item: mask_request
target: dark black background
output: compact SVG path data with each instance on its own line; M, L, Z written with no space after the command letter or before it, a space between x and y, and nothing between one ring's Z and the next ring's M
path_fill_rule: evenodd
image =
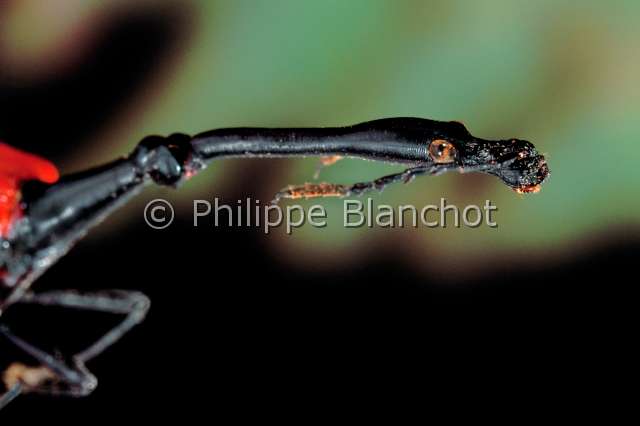
M190 417L273 412L282 414L301 406L314 406L308 413L322 412L335 406L338 400L386 401L411 395L427 406L434 401L422 395L426 390L453 401L468 391L477 397L489 396L495 387L517 398L521 389L541 388L540 399L602 391L596 383L616 374L619 343L633 337L626 334L633 304L631 289L637 282L633 275L640 247L637 229L617 229L594 236L600 242L572 257L517 267L502 266L498 259L490 269L494 272L462 285L441 286L428 276L415 274L409 264L389 249L339 271L295 269L269 252L263 233L250 229L194 228L186 219L159 233L144 226L141 218L115 233L84 241L37 282L38 288L131 289L144 291L153 301L148 319L90 366L101 382L94 395L80 400L32 396L21 397L0 414L2 422L44 419L85 424L89 420L143 419L151 414L170 413ZM86 60L68 73L35 86L15 86L8 78L0 79L0 139L59 161L89 140L108 118L135 96L136 88L163 63L163 52L188 32L177 15L127 17L108 31ZM101 315L17 307L2 318L17 333L45 347L71 353L106 331L116 319ZM3 341L0 345L2 363L25 358ZM224 197L244 198L247 188L239 187Z

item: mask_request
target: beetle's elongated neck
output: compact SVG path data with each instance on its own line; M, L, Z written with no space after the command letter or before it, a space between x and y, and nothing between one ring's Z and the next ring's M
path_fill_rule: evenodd
M50 186L35 197L27 197L27 206L26 217L29 222L29 233L32 244L41 245L40 238L59 238L63 236L75 238L80 237L93 223L98 222L118 207L127 202L143 185L147 181L140 169L135 163L128 159L121 159L103 166L80 173L64 177L60 182Z
M341 155L399 163L406 162L428 162L427 148L428 144L424 134L411 128L394 127L382 122L387 120L378 120L353 126L320 128L229 128L210 131L194 136L192 143L195 154L205 160L222 157L246 156L271 157Z
M188 136L178 135L167 139L158 137L145 138L130 156L91 170L65 177L55 184L46 186L38 185L23 188L23 201L25 206L22 217L13 226L7 245L0 254L0 265L3 271L2 280L5 286L12 287L18 283L29 282L66 252L74 243L116 209L124 204L146 184L152 181L163 184L173 184L179 181L184 174L183 164L191 148Z
M144 139L130 156L88 171L65 177L59 182L46 188L42 193L33 195L25 194L27 208L25 218L29 227L28 233L31 244L41 245L40 239L76 238L83 235L86 230L101 220L118 207L125 203L152 179L158 183L170 185L178 182L184 176L184 162L191 149L188 135L175 135L167 139L154 136Z

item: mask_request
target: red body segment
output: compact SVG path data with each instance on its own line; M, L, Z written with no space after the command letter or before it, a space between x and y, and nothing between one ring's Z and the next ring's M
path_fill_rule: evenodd
M21 216L20 201L20 189L22 182L29 180L37 180L47 183L55 183L59 178L59 173L56 167L50 162L35 155L27 153L0 142L0 237L7 237L11 228L12 223Z

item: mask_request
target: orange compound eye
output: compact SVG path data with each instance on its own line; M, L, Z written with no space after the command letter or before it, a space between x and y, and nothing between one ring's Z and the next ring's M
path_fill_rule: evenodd
M431 157L435 163L450 163L454 161L457 153L456 148L449 142L445 140L441 139L436 139L431 142L428 149Z

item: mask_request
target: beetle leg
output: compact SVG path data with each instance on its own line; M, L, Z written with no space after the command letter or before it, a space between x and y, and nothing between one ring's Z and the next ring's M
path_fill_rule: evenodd
M431 166L421 166L408 169L402 172L386 176L367 182L362 182L351 185L346 185L325 183L313 184L309 183L298 186L290 186L282 190L276 194L272 203L276 204L283 198L293 199L306 198L304 199L323 197L339 197L358 196L370 191L375 190L381 191L389 185L399 182L408 183L416 177L423 174L437 175L452 169L449 165L433 165Z
M121 338L132 328L143 320L149 308L149 299L141 293L121 290L116 292L89 294L80 294L74 291L55 291L38 294L28 293L18 302L49 306L53 306L126 315L124 320L87 348L71 357L71 365L66 364L49 354L14 335L6 326L0 326L0 333L38 361L41 367L28 367L21 364L12 364L3 376L7 387L18 392L33 392L74 396L78 397L87 395L93 391L97 385L97 378L86 368L85 363L97 356ZM4 400L9 398L5 395L0 402Z

